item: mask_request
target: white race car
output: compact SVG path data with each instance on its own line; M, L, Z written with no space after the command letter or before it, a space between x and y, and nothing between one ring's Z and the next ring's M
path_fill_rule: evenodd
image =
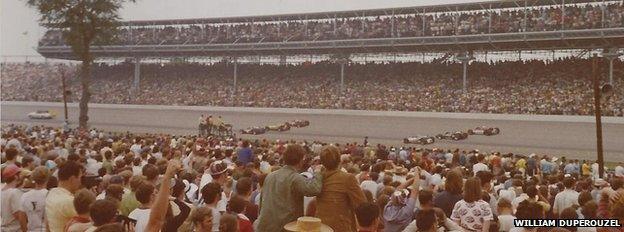
M406 144L417 144L424 145L431 144L435 142L435 138L432 136L412 136L414 137L410 137L404 138L403 142Z
M39 111L32 112L27 115L29 118L34 119L51 119L55 117L56 115L56 114L50 111L46 110L37 110Z
M470 129L466 132L470 135L487 135L485 136L497 135L500 133L500 129L496 127L483 126L479 126L474 129Z

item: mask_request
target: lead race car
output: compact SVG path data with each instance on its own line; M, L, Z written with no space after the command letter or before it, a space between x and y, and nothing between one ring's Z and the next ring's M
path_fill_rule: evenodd
M310 125L310 122L307 120L292 120L294 121L289 121L284 124L291 126L290 127L302 128L300 127L306 127Z
M455 131L457 132L444 132L446 133L436 135L436 139L443 140L456 140L454 141L462 140L466 139L468 137L468 133L460 131Z
M32 119L53 119L56 115L55 113L47 110L38 110L34 112L32 112L27 114L28 117Z
M265 127L266 130L269 131L277 131L281 132L285 131L289 131L291 127L287 124L281 124L279 125L270 125Z
M484 135L488 136L501 134L500 133L500 129L496 127L483 126L479 126L474 129L470 129L466 132L470 135Z
M262 127L251 127L249 128L240 130L241 134L250 134L254 135L263 134L267 132L266 128Z
M435 142L435 138L432 136L423 136L419 135L419 136L408 137L403 139L403 142L406 144L417 144L424 145L431 144Z

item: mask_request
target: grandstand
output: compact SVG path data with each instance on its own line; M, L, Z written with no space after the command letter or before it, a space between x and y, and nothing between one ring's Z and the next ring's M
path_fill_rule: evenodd
M133 87L136 91L139 87L141 72L140 66L141 60L157 57L224 57L233 64L233 87L236 92L238 58L254 56L279 56L280 61L285 63L288 56L320 54L331 54L341 68L341 94L344 89L344 66L353 54L399 53L416 53L435 52L444 54L442 61L453 56L464 64L463 89L465 93L468 84L466 75L469 62L473 59L474 53L492 51L510 51L580 49L587 51L605 48L605 57L612 60L618 56L617 48L624 44L624 8L621 1L564 0L560 1L538 0L503 0L471 3L350 11L216 18L136 21L128 21L121 24L118 35L111 44L96 44L91 50L96 58L125 58L134 59L135 65ZM38 52L47 58L75 59L70 48L63 43L62 28L48 30L39 43ZM612 73L609 81L613 83Z

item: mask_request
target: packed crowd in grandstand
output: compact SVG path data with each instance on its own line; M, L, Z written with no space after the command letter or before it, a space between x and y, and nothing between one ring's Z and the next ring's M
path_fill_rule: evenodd
M593 91L591 87L591 60L570 58L553 61L510 61L491 63L473 62L468 69L468 93L462 93L461 63L423 63L348 64L345 70L345 92L342 98L340 92L339 65L329 62L292 65L256 64L238 64L237 93L233 94L232 66L225 63L207 64L188 63L142 64L140 86L138 92L132 93L134 66L131 62L112 65L102 64L94 68L91 88L93 95L91 102L100 103L131 104L186 105L305 108L447 112L468 112L530 114L593 115ZM57 64L38 64L32 63L10 64L3 64L2 75L2 99L6 101L31 101L58 102L62 101L60 76ZM604 114L610 116L624 116L624 94L615 94L603 107ZM74 71L68 74L68 87L73 93L69 100L77 103L80 97L80 83ZM623 86L624 82L616 71L615 86ZM615 70L623 70L624 63L616 59ZM607 69L603 68L605 74L603 80L607 81L606 75Z
M118 231L219 231L223 232L274 231L306 225L332 229L337 232L360 231L539 231L543 229L514 227L513 219L567 219L618 219L624 226L624 162L617 163L599 178L598 163L588 160L574 160L542 154L508 154L406 147L389 147L364 143L331 144L307 141L284 141L219 139L214 137L180 136L144 134L118 134L99 131L64 131L57 128L4 125L0 142L2 150L2 231ZM583 228L567 227L555 231L620 231L624 228ZM299 218L305 215L318 218L320 222L312 218Z
M302 20L211 24L175 25L134 27L130 29L123 27L113 44L157 45L182 44L252 43L269 42L330 40L410 37L465 35L495 33L533 32L561 30L562 29L570 30L624 27L624 8L620 2L607 2L610 4L596 4L566 5L563 16L561 5L529 8L521 8L457 12L419 13L403 14L394 16L345 18L314 20ZM49 30L40 41L40 46L58 46L64 44L62 32L58 30Z

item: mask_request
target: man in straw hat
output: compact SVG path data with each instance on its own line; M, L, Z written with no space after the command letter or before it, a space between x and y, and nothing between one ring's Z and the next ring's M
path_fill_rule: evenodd
M303 215L303 196L316 196L321 192L322 184L322 176L317 173L312 179L307 179L298 173L303 167L303 159L306 153L302 146L295 144L291 144L286 149L283 156L284 166L278 170L269 174L266 178L261 193L260 212L257 227L257 231L264 232L281 231L284 226L288 223L296 220Z

